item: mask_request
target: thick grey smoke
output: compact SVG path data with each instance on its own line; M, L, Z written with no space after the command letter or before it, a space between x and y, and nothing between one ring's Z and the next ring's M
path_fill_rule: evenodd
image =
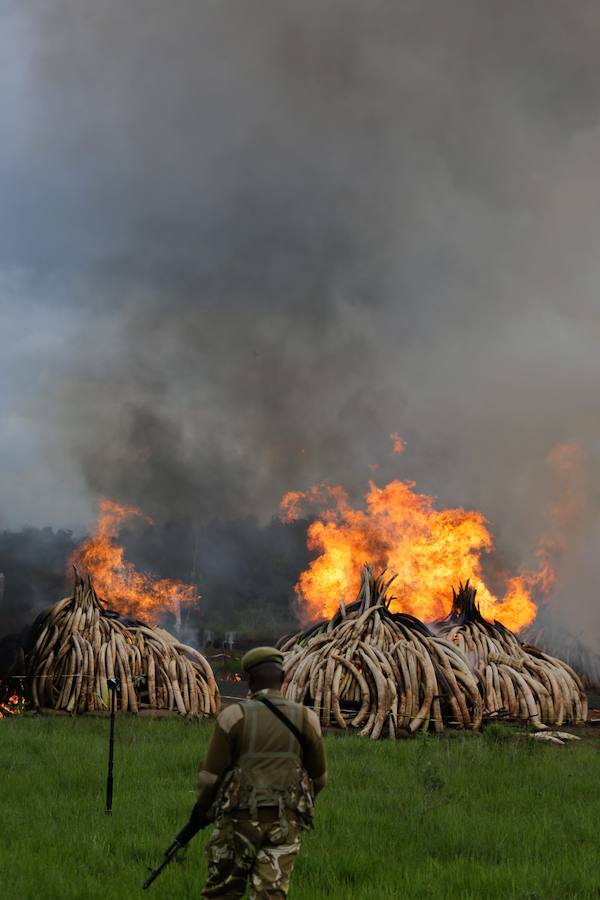
M324 479L343 483L359 498L369 479L409 478L445 503L480 507L495 524L502 559L512 567L529 562L557 485L543 460L556 443L579 440L587 449L584 522L564 558L560 597L598 627L594 549L600 535L598 508L600 307L597 295L600 185L600 12L595 2L371 2L348 0L264 3L181 0L57 0L53 3L0 1L3 133L0 145L0 264L2 319L0 463L4 471L0 514L5 525L86 522L99 492L138 504L154 517L272 516L283 493ZM409 444L402 458L392 455L389 433L399 431Z

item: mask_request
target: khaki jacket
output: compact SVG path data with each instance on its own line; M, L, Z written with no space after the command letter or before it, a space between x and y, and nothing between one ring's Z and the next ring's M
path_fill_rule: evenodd
M278 807L280 814L284 808L297 811L308 820L312 817L312 797L324 787L326 782L326 762L319 720L312 710L284 698L279 691L268 690L226 708L217 719L205 760L201 762L198 775L198 808L213 818L221 814L239 812L249 814L255 818L259 808ZM256 699L261 694L266 695L299 730L303 736L302 747L292 732L265 706Z

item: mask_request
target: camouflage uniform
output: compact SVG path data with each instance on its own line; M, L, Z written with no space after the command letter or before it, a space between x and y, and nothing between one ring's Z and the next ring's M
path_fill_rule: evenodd
M206 848L208 860L208 876L202 898L241 898L250 879L250 897L272 900L287 897L290 876L300 845L302 831L312 826L314 796L326 783L326 765L319 721L313 711L285 699L279 691L267 690L255 695L249 700L227 707L218 717L206 757L199 769L199 809L214 819L215 827ZM293 733L256 698L266 695L302 733L302 749Z
M298 821L290 817L288 821L288 833L283 841L279 823L270 817L265 820L226 816L215 827L206 849L209 873L207 883L202 894L202 898L238 898L244 895L248 878L250 879L250 898L279 898L287 896L292 869L300 846L301 827Z

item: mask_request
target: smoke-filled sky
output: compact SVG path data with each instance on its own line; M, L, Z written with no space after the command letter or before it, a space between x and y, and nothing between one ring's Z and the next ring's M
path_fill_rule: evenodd
M600 224L600 7L591 0L369 2L365 0L278 2L163 0L0 0L0 332L0 527L89 525L99 493L138 504L153 517L273 516L284 492L324 480L341 482L359 498L370 479L409 478L445 503L479 507L494 522L501 550L516 567L530 557L559 487L545 459L555 444L577 440L587 453L577 484L583 501L563 582L567 594L593 591L599 526ZM392 453L391 431L408 441L401 458Z

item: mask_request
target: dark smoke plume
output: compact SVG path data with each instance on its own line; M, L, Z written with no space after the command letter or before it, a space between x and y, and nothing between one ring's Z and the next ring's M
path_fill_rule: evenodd
M598 539L600 319L597 295L600 114L600 12L596 3L558 0L351 2L199 3L194 0L57 0L53 2L4 3L0 45L9 75L0 82L4 136L0 148L0 280L3 334L2 525L90 523L98 493L136 504L160 523L178 519L201 531L208 566L215 532L206 523L254 516L268 524L284 492L324 480L340 482L359 498L368 479L410 478L445 504L479 507L494 522L502 557L513 568L530 563L552 490L544 460L555 444L576 439L588 448L587 503L574 546L564 554L556 602L598 630L595 549ZM408 441L401 459L391 453L391 431Z
M29 627L40 609L54 603L67 593L66 560L76 545L69 531L29 527L17 532L7 530L0 533L0 638L8 632L18 632Z

